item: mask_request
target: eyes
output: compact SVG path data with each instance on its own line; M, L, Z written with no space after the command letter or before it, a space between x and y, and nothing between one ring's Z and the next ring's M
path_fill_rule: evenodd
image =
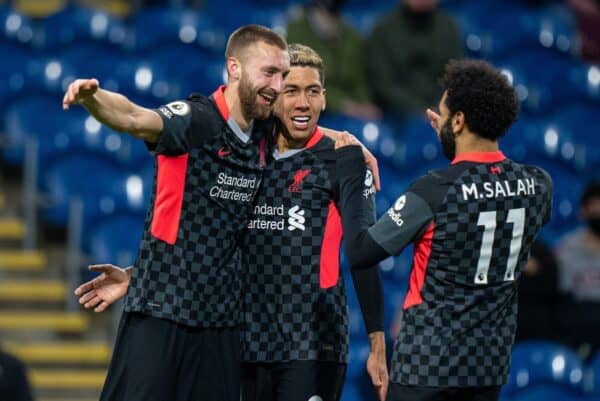
M299 95L301 91L300 88L296 87L286 87L283 92L285 94L290 96L294 96ZM306 92L308 96L317 96L321 95L321 89L317 87L310 87L306 89Z

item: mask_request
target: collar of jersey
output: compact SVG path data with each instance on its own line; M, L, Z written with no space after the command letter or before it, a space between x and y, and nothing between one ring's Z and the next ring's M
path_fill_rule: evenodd
M500 151L493 151L489 152L468 152L462 153L455 157L451 164L453 165L462 162L492 163L500 162L506 159L505 155Z
M250 139L251 134L253 127L252 123L247 133L243 131L234 119L230 117L230 113L224 95L225 85L221 85L218 89L213 92L212 96L219 112L234 133L243 143L247 143Z
M273 150L273 156L275 160L279 160L291 157L301 152L314 146L322 139L323 135L317 126L313 132L310 138L305 147L297 149L290 149L284 152L280 153L277 151L276 146Z

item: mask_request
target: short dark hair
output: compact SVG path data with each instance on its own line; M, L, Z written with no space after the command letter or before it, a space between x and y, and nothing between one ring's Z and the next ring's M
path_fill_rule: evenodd
M313 49L305 45L294 43L288 45L288 49L290 58L290 67L310 67L315 69L318 71L321 85L324 85L325 73L324 63L320 55Z
M225 58L234 57L241 57L241 53L249 46L257 42L263 42L273 46L275 46L283 50L287 50L287 43L284 38L269 28L259 25L245 25L235 30L230 36L227 43L225 54Z
M596 198L600 198L600 181L593 181L588 184L584 190L581 200L581 206L585 207L586 206L591 202L591 200Z
M446 64L444 75L442 79L442 84L447 94L445 103L452 115L459 111L463 112L466 124L473 133L481 137L491 140L496 140L503 136L516 119L519 109L519 103L514 89L509 82L507 76L485 61L477 60L452 60Z

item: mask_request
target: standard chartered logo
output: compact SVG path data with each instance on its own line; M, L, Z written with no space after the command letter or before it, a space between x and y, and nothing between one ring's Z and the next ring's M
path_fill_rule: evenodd
M301 208L297 205L289 209L288 214L289 216L288 221L289 227L287 228L291 231L298 229L304 231L305 229L304 222L305 224L305 216L304 218L305 211L300 209Z

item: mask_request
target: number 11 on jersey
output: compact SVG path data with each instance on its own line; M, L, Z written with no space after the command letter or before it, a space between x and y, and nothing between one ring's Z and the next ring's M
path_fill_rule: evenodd
M488 273L490 266L497 223L497 211L486 211L479 214L477 225L484 227L479 259L478 258L477 271L474 280L475 284L488 284ZM524 228L525 216L525 208L510 209L506 221L513 224L512 238L510 244L509 256L504 277L504 281L514 281L514 272L518 261L521 248Z

